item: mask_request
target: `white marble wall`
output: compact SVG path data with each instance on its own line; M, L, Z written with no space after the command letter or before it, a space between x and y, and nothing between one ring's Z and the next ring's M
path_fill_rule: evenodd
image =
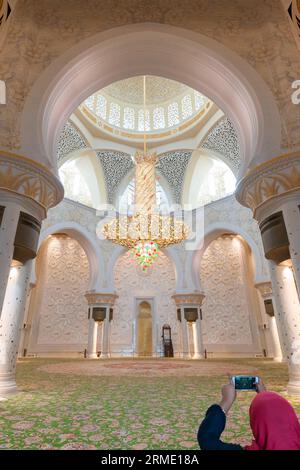
M132 258L130 253L126 252L118 260L115 266L114 275L116 292L119 296L115 304L114 313L114 318L111 330L111 341L110 345L112 354L125 354L132 355L135 349L137 334L136 316L138 312L138 302L141 300L150 300L152 305L153 352L159 355L161 350L161 337L163 324L168 323L171 327L174 350L175 354L179 354L180 342L178 327L178 322L176 318L176 309L174 301L171 297L175 291L175 274L173 265L167 256L161 252L160 253L153 266L148 272L144 273Z
M257 295L253 288L253 279L250 262L250 252L239 238L229 236L224 238L220 237L210 243L202 258L200 273L202 287L206 297L202 307L203 319L202 326L204 347L210 355L221 354L229 355L262 353L262 349L258 342L257 313L259 307Z
M87 346L88 320L87 315L88 307L84 295L88 288L89 276L89 264L85 252L76 240L65 236L52 236L45 242L37 262L38 277L36 286L32 293L32 300L28 309L32 311L30 343L28 349L28 353L57 353L70 352L75 353L82 352Z

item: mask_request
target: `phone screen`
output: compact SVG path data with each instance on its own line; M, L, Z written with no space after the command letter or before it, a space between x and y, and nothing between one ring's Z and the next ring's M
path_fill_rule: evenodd
M255 376L234 376L234 381L235 389L238 390L254 390L256 389L257 377Z

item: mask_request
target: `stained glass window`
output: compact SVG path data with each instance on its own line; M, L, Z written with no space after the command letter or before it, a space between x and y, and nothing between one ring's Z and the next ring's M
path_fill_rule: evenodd
M164 129L165 127L165 123L164 108L162 107L158 107L153 110L153 128L156 129Z
M115 126L120 126L120 107L119 105L115 103L111 103L110 105L109 118L108 120L110 124L114 125Z
M176 125L179 124L179 108L178 103L174 102L168 106L168 126L171 127Z
M133 130L135 126L135 114L134 109L129 107L125 107L124 110L123 122L123 126L126 130L127 129Z

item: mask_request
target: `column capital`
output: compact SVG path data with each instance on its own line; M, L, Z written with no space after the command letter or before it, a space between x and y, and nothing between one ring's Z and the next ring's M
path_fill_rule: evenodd
M85 297L87 299L88 305L110 305L110 306L114 305L115 301L118 297L118 295L114 293L104 293L89 291L91 292L86 292Z
M292 193L300 190L300 151L292 153L284 154L261 164L248 171L248 173L238 182L235 194L238 201L242 205L252 209L254 216L257 209L265 202L284 195L288 193Z
M201 306L205 297L204 293L198 292L194 292L192 293L177 293L172 296L175 302L178 307L186 305L192 305Z
M255 284L255 286L259 291L263 299L267 299L271 298L273 294L272 285L271 281L265 281L263 282L262 282Z
M57 205L63 198L64 194L64 190L62 185L58 178L45 166L26 157L9 152L0 151L0 189L6 191L15 193L21 196L26 197L36 202L46 210Z

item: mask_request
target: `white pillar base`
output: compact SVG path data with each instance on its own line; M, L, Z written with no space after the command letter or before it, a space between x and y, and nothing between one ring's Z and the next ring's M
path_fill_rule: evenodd
M17 393L18 391L15 379L15 375L14 373L12 374L6 374L6 376L2 376L1 378L0 385L0 396L1 398L9 396Z
M202 354L198 353L196 354L194 354L192 358L193 359L204 359L204 356Z
M98 357L96 353L89 353L91 354L87 354L87 358L90 359L98 359Z
M280 363L284 362L282 356L277 356L279 357L273 357L273 361L279 363Z
M101 353L100 355L100 359L106 359L110 358L110 354L108 353Z

